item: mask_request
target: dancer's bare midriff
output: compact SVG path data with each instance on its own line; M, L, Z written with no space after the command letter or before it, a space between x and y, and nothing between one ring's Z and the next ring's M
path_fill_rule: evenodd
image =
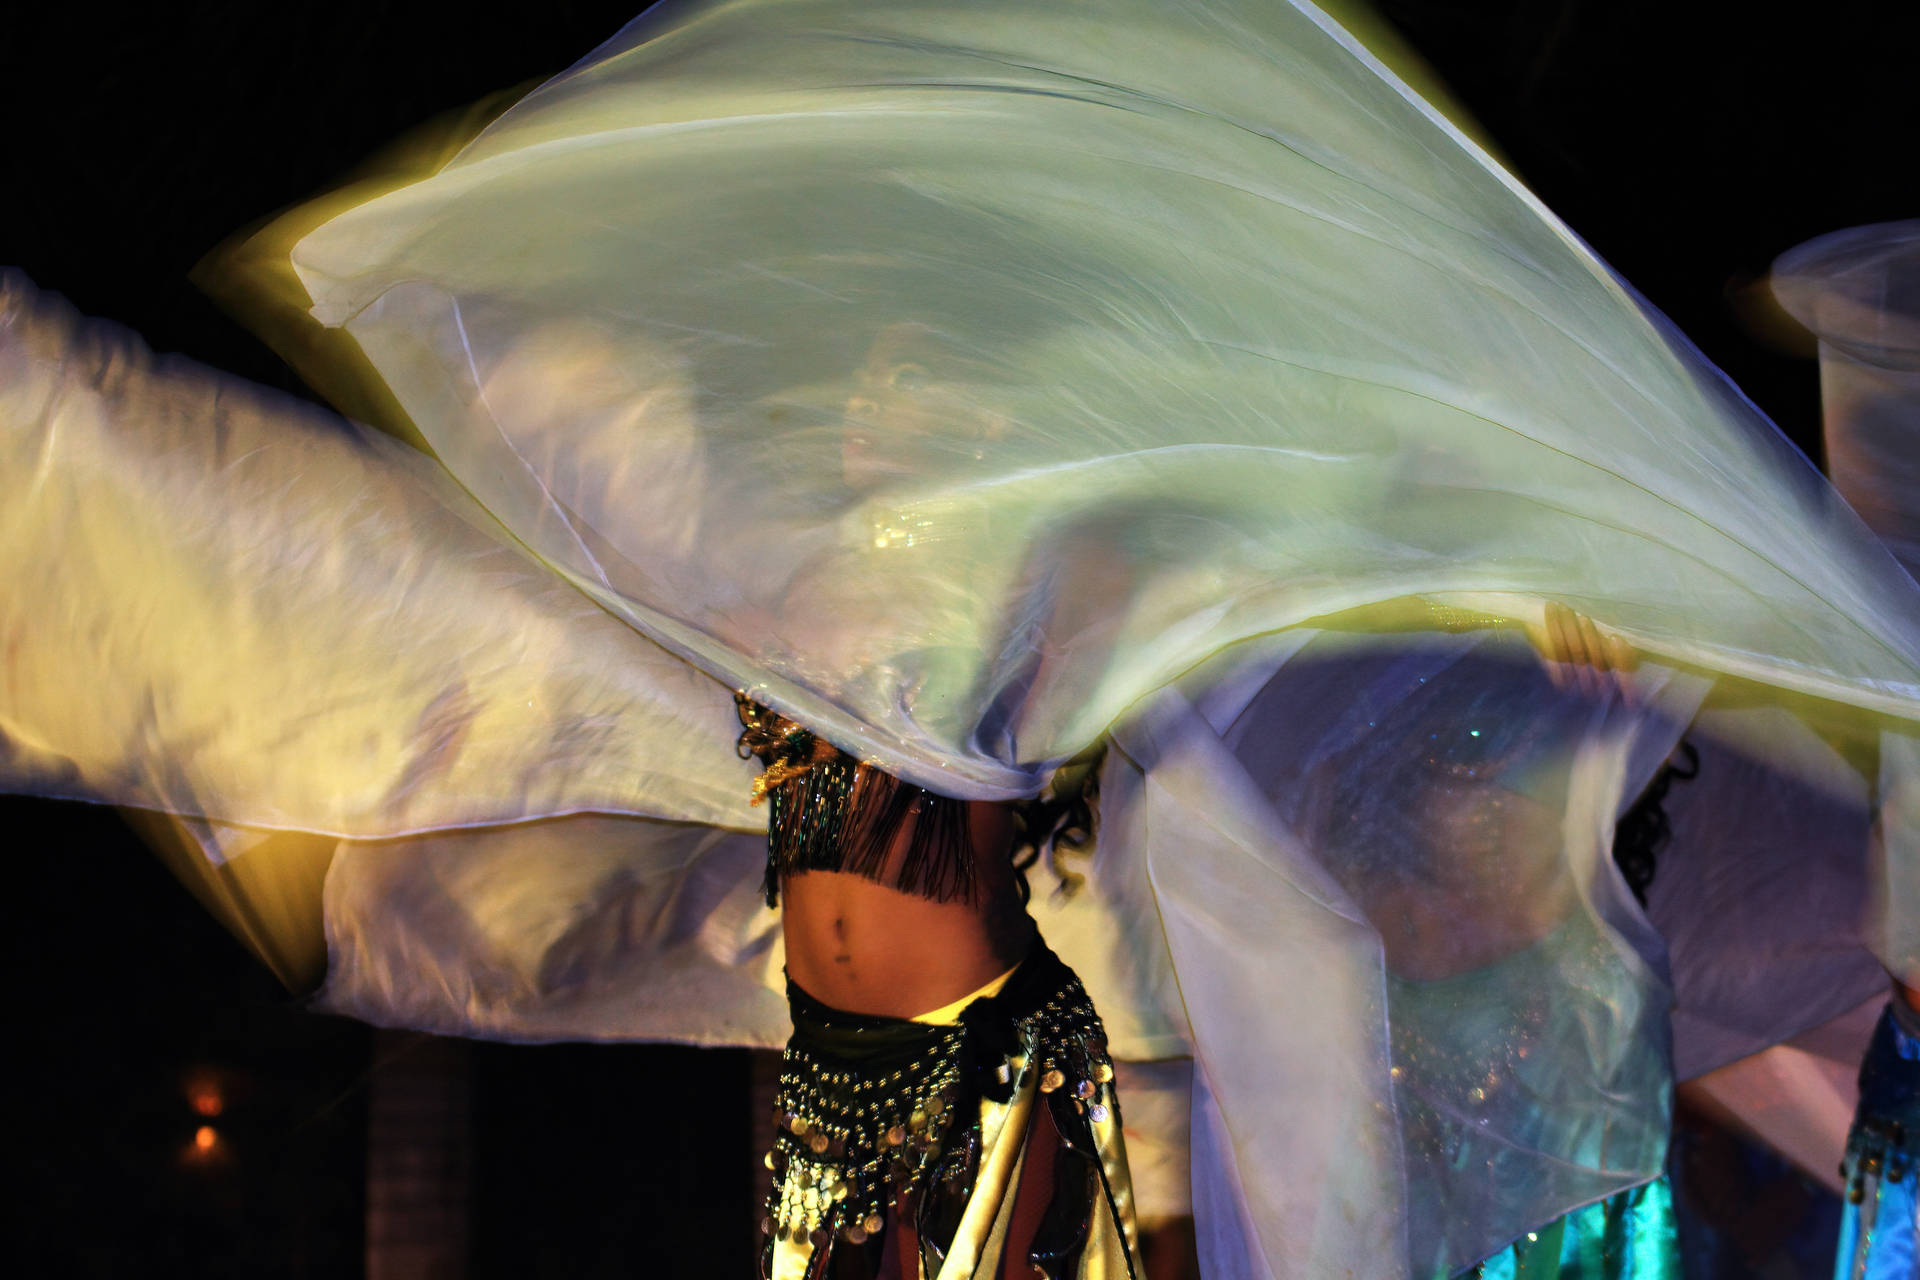
M788 875L781 891L788 975L803 989L821 1002L848 1012L907 1018L943 1007L980 988L1024 958L1034 930L1019 896L1009 854L1013 835L1010 815L1005 805L976 803L968 810L977 888L970 900L940 902L899 891L885 884L844 872L812 871ZM909 823L896 842L895 858L902 856L912 831Z

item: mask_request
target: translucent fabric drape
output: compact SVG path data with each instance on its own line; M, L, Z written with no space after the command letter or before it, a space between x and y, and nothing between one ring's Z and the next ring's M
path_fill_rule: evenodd
M1310 6L1122 0L1070 5L800 2L663 6L511 109L437 172L324 222L291 250L319 322L345 327L445 465L531 549L666 647L926 784L981 797L1025 794L1141 696L1228 643L1328 611L1418 591L1560 597L1663 653L1886 709L1913 694L1912 591L1808 465L1514 181Z
M1796 452L1536 201L1325 17L1305 5L1120 1L1063 5L795 1L678 6L644 19L492 123L450 162L302 225L290 262L315 317L354 340L350 371L433 455L144 350L9 278L0 290L0 551L8 565L0 775L9 786L174 814L218 909L295 957L326 941L325 1006L381 1022L504 1037L771 1042L784 1032L773 916L753 896L759 861L726 691L740 685L848 749L946 794L1031 795L1058 761L1110 733L1100 838L1079 895L1035 894L1045 935L1085 979L1125 1058L1190 1059L1189 1190L1209 1276L1428 1276L1472 1263L1535 1226L1658 1172L1674 1054L1703 1070L1843 1012L1861 999L1866 763L1852 748L1920 718L1916 588ZM1675 799L1701 877L1728 890L1710 919L1677 898L1641 911L1608 858L1614 824L1725 675L1709 712L1722 780ZM1743 819L1784 781L1834 799L1821 850L1856 894L1799 923L1839 979L1794 986L1791 1011L1761 1000L1768 974L1727 960L1792 917L1799 827ZM1523 643L1460 607L1525 621L1563 601L1653 654L1625 704L1550 679ZM1905 886L1914 854L1898 829L1876 884ZM1882 937L1909 937L1909 900L1887 890Z

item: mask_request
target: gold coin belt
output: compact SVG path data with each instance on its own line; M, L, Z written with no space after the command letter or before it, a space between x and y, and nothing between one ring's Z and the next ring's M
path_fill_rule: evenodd
M970 1186L979 1154L979 1099L994 1093L1010 1096L1035 1070L1040 1093L1065 1092L1077 1112L1096 1124L1109 1120L1114 1106L1112 1068L1101 1023L1078 980L1066 971L1065 980L1039 1008L1013 1022L1010 1052L985 1065L986 1084L967 1079L968 1025L897 1024L925 1035L907 1060L882 1070L864 1070L811 1051L798 1033L785 1051L773 1117L776 1137L766 1162L775 1177L761 1231L771 1237L825 1248L837 1237L857 1246L884 1228L889 1206L910 1206L931 1180L963 1192Z

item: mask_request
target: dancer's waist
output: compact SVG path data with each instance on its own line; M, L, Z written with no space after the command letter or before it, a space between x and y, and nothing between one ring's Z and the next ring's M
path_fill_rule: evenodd
M1032 1017L1073 981L1072 973L1035 933L1025 960L960 999L910 1018L856 1013L838 1009L814 997L789 976L787 987L796 1044L804 1044L815 1053L872 1069L898 1057L909 1057L929 1045L946 1040L961 1022L1008 1027Z

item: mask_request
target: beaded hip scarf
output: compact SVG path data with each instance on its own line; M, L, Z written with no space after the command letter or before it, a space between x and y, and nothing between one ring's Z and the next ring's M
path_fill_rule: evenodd
M1106 1122L1115 1104L1104 1030L1077 977L1037 938L1033 950L997 995L972 1001L952 1026L849 1014L825 1006L788 981L795 1032L784 1054L775 1107L775 1140L768 1161L775 1178L762 1230L793 1242L809 1241L822 1253L840 1240L858 1247L883 1230L891 1212L910 1215L920 1238L943 1250L971 1188L980 1157L979 1103L984 1099L1005 1102L1032 1072L1058 1118Z

